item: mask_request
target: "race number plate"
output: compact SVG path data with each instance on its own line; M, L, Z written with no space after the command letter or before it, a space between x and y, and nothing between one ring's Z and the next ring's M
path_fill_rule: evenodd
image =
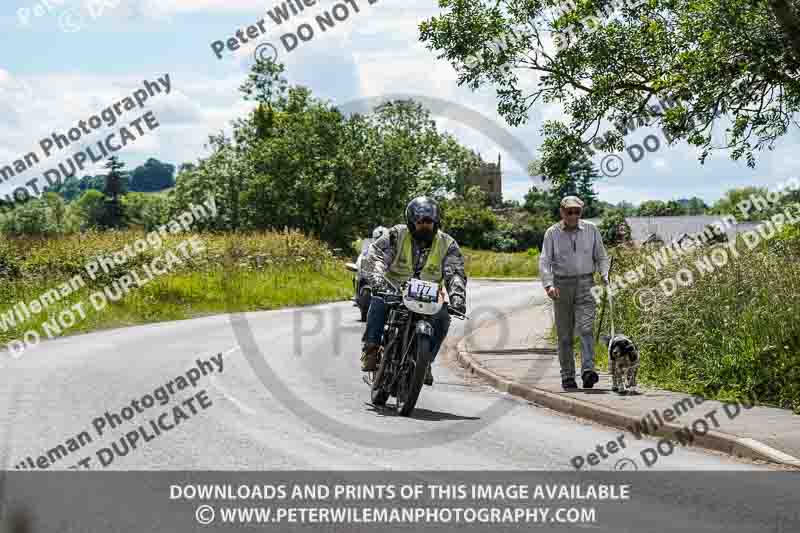
M433 302L437 301L438 295L438 284L417 279L411 279L409 282L407 294L409 298L425 302Z

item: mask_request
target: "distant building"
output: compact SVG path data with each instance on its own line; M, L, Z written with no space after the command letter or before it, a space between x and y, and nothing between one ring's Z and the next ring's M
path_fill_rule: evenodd
M498 204L502 203L502 181L501 158L500 154L498 153L497 163L488 163L481 161L481 165L479 169L471 175L466 177L465 183L466 187L478 185L480 189L488 194L490 201L494 204Z

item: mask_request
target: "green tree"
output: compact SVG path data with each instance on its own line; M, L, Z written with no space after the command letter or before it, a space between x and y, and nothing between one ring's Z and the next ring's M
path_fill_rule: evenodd
M650 200L642 203L637 210L636 216L669 216L670 212L670 208L665 202L658 200Z
M540 189L533 185L526 194L524 198L524 202L523 206L525 210L533 214L543 215L552 220L557 220L561 217L554 214L558 212L560 200L550 191Z
M679 201L672 200L665 202L657 200L652 200L643 202L636 211L636 216L680 216L688 214L687 209L678 202Z
M130 180L130 191L143 192L154 192L173 187L175 183L174 172L175 174L175 166L170 164L163 163L158 160L153 158L149 158L144 165L138 167L131 173Z
M631 230L625 219L625 213L621 210L616 210L610 210L605 213L598 227L603 239L604 244L608 246L631 241Z
M232 135L209 136L210 155L193 166L182 165L172 197L171 210L183 209L189 202L203 201L208 193L215 196L220 215L215 221L207 221L207 229L268 229L297 228L338 246L348 246L358 236L370 231L378 221L401 220L406 203L415 194L429 194L441 199L456 191L460 180L476 165L477 155L459 144L452 135L438 131L429 111L413 100L387 101L369 113L346 116L332 103L316 98L308 88L289 84L283 76L283 65L269 62L257 62L241 89L245 99L256 102L248 116L233 121Z
M600 209L598 205L598 198L597 194L594 190L594 182L600 178L599 174L591 161L585 155L574 162L572 167L576 182L576 194L585 203L582 212L582 218L593 218L600 215Z
M634 216L637 210L636 206L629 202L625 201L621 201L616 205L616 209L620 210L625 216Z
M267 60L257 59L256 64L252 67L247 80L240 86L240 90L243 94L245 100L257 102L257 106L253 115L254 131L256 139L265 139L273 135L274 116L276 112L276 108L281 109L286 106L286 95L288 87L288 81L283 75L286 67L281 63L277 63Z
M66 229L65 223L66 211L64 201L57 193L47 192L43 196L18 205L15 209L4 218L2 224L2 231L7 234L22 236L51 236L64 233Z
M105 212L103 219L103 225L107 227L120 227L123 223L123 213L121 204L118 196L123 193L123 188L122 183L124 163L120 161L116 156L112 156L105 166L109 171L106 176L104 194L111 198L106 201Z
M775 207L768 203L769 207L762 209L763 205L756 202L751 201L751 197L759 197L766 198L768 190L763 187L750 186L748 187L736 188L726 191L725 195L712 206L711 212L718 215L729 214L734 215L739 221L758 221L768 219L775 211Z
M701 199L697 197L693 197L689 199L685 206L686 214L691 215L704 215L708 207L705 202Z
M63 233L66 231L67 217L67 211L64 199L58 194L54 192L45 192L42 197L42 199L47 206L48 216L57 233Z
M442 201L442 229L458 241L460 245L478 249L487 249L498 236L492 234L498 227L498 219L487 206L489 196L477 186L472 186L467 188L465 196Z
M687 214L687 209L675 200L671 200L666 203L665 208L665 216L679 216Z
M82 194L75 204L76 211L80 220L81 229L95 228L99 228L103 225L106 211L104 194L99 191L93 189L89 189Z
M159 225L163 224L169 221L170 210L168 198L162 195L158 195L138 192L132 192L122 197L122 205L125 215L124 220L126 225L131 226L138 226L142 228L146 231L151 231Z
M73 175L62 180L55 185L49 185L45 187L44 192L52 192L58 194L68 202L70 202L79 197L82 191L80 187L80 181Z
M445 0L439 3L444 12L420 24L420 40L455 67L459 84L475 89L491 85L498 95L498 112L514 127L527 121L529 108L556 100L561 101L571 121L545 121L543 128L542 165L549 179L562 173L580 150L597 140L596 147L607 151L623 150L622 132L610 130L604 135L600 129L603 119L620 125L632 117L646 116L648 123L662 127L669 136L700 147L700 163L716 148L730 149L733 160L745 156L750 167L755 165L754 152L770 146L793 126L792 116L800 109L800 26L795 3L788 0L648 0L611 12L609 0L578 2L558 13L559 0L501 0L486 2L471 0ZM711 146L714 120L725 113L731 119L726 146ZM537 79L537 85L521 84L522 76ZM489 46L499 38L505 43L500 49ZM660 107L655 105L658 99L668 103Z
M584 203L582 218L594 218L600 214L597 196L593 184L599 178L599 174L590 159L584 154L580 154L568 166L564 173L550 178L553 182L553 186L548 190L541 190L533 186L525 196L525 209L532 213L540 213L547 212L552 219L560 221L560 202L563 197L573 195L580 197ZM537 162L533 162L529 167L528 172L532 177L541 170Z
M97 190L102 192L105 188L105 176L100 175L96 176L91 176L87 175L82 178L79 183L79 187L82 192L91 189Z

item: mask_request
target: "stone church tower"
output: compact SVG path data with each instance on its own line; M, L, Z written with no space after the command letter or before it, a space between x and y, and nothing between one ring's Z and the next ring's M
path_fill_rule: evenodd
M469 176L464 180L467 187L476 185L480 187L482 191L487 192L492 204L498 204L502 203L502 182L501 157L498 152L497 163L486 163L481 160L481 165L477 172Z

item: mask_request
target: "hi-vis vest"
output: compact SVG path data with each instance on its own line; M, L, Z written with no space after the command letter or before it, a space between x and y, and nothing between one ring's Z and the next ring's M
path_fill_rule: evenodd
M395 256L385 275L394 283L398 284L407 280L415 274L412 249L412 235L406 226L399 226L398 231L398 252ZM441 231L437 231L419 278L426 281L440 283L443 278L442 262L454 239Z

